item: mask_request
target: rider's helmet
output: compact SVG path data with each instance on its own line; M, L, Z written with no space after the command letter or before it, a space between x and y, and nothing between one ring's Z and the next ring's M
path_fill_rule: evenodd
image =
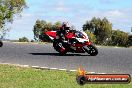
M62 30L66 31L64 32L67 33L68 33L70 29L70 26L68 26L68 22L63 22L62 25Z
M65 28L67 27L67 23L65 22L62 23L62 28L66 29Z

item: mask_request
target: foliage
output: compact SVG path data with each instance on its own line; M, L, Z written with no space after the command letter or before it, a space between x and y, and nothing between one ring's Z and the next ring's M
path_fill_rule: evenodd
M89 31L85 31L85 32L88 36L90 41L94 43L96 42L96 37L93 33Z
M12 23L13 22L13 18L15 14L19 14L26 6L26 4L25 0L0 0L0 30L1 34L0 32L1 36L2 36L3 31L4 33L7 32L2 30L8 30L6 29L5 29L6 23L9 23L7 22Z
M34 40L29 41L32 42L34 42Z
M56 31L54 30L58 30L59 26L60 28L62 24L60 21L56 21L58 22L55 22L52 26L51 30Z
M24 37L20 38L19 37L19 42L29 42L28 38Z
M122 31L116 30L112 30L112 23L107 20L109 19L103 18L104 19L96 18L95 17L90 20L91 21L86 21L86 22L83 26L83 31L85 31L88 35L91 42L101 45L123 46L131 45L132 41L130 37L128 37L128 33ZM44 32L52 30L54 31L59 29L57 28L60 27L62 25L60 21L57 22L53 24L49 22L47 22L43 20L37 20L34 26L33 33L34 31L34 36L35 40L44 41L49 42L49 37L44 34ZM74 25L73 27L72 25L71 29L75 29Z
M132 35L129 35L128 38L128 46L132 46Z
M112 41L112 45L121 46L127 46L128 38L128 33L118 30L113 30L112 33L112 38L111 36Z
M57 22L53 24L49 22L49 23L43 20L37 20L35 24L33 29L34 35L34 39L40 41L48 41L47 37L48 36L44 35L44 32L52 30L54 31L59 29L58 28L62 25L60 21Z
M105 45L106 44L106 40L110 38L111 36L112 31L111 33L112 29L112 23L111 23L105 18L102 19L98 18L94 18L96 17L92 18L92 20L90 21L85 21L87 22L83 25L83 29L84 31L89 30L91 32L93 32L97 39L97 44L104 44Z

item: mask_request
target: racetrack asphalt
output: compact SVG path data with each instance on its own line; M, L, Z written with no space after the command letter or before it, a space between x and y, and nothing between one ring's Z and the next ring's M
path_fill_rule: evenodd
M0 47L0 63L6 63L17 64L34 66L49 67L63 69L69 69L67 70L75 69L77 70L80 66L84 68L85 70L89 72L104 73L123 73L132 74L132 48L123 48L105 47L97 47L99 51L99 54L96 56L88 56L87 53L83 54L71 53L67 53L67 55L63 56L61 56L53 49L52 44L41 44L23 43L18 43L4 42L4 46L2 47Z

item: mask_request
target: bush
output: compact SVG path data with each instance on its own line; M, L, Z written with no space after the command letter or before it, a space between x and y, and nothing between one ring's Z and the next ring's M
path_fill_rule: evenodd
M34 40L31 40L31 42L34 42Z
M96 43L96 37L93 33L89 31L85 31L86 34L88 35L90 42Z
M127 44L128 42L128 46L132 46L132 35L129 35L128 40Z
M113 30L112 33L112 38L111 36L112 40L112 44L118 46L127 46L128 38L128 33L118 30Z
M19 42L29 42L28 38L24 37L20 38L19 37Z

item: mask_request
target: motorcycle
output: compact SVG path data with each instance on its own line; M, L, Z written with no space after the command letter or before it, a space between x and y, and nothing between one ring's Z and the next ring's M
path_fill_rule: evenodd
M0 47L4 46L3 45L3 42L1 40L0 42Z
M68 52L77 53L85 53L85 52L89 54L91 56L96 56L98 54L98 50L95 45L91 42L90 43L88 35L84 32L78 31L74 31L67 33L65 37L67 38L67 41L61 41L58 35L57 34L58 31L49 31L45 32L45 35L49 37L49 39L50 39L53 41L53 45L54 49L62 55L64 55Z

